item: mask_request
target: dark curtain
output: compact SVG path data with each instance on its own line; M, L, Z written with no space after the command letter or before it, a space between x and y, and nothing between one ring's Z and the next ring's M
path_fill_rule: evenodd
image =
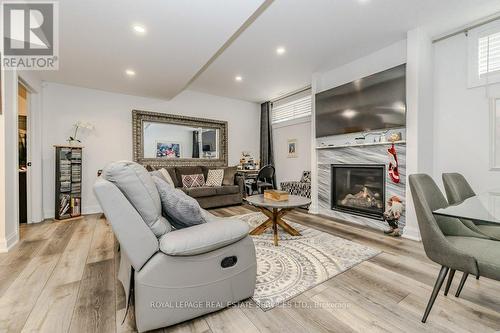
M200 140L198 131L193 131L193 145L192 154L192 158L198 158L200 157L199 144L199 140Z
M261 115L260 138L260 167L262 167L269 164L274 166L273 138L271 118L272 116L272 102L266 102L261 104ZM276 189L277 186L276 181L275 175L273 180Z

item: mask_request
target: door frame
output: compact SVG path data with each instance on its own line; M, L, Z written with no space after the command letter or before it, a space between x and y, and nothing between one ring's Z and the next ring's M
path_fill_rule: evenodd
M23 79L21 75L18 75L17 80L27 91L27 162L31 162L31 166L27 168L27 177L26 181L27 193L27 224L35 223L43 221L42 203L42 174L41 176L42 167L41 146L42 148L41 137L41 119L40 115L41 111L40 104L40 92L36 91L27 81ZM19 180L17 180L18 184L19 189ZM19 201L17 205L19 208ZM19 216L18 223L19 225Z

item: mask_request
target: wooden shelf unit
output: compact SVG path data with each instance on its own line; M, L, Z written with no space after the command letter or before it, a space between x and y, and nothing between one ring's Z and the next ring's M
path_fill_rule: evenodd
M75 146L64 146L56 145L55 148L56 167L55 172L55 219L62 220L76 218L81 216L82 178L82 157L83 147Z

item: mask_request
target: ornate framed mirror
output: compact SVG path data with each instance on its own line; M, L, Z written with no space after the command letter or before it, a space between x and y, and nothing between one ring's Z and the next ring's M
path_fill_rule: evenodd
M155 167L186 166L227 166L228 160L228 151L227 122L223 121L136 110L132 110L133 139L133 161L145 166L149 165Z

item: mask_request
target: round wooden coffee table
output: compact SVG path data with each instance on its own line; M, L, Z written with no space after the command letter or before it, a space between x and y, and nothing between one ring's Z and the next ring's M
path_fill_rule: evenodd
M259 235L272 226L274 235L274 245L278 247L278 231L277 227L278 225L286 232L293 236L298 236L302 235L298 231L282 220L283 216L295 208L305 206L310 204L311 200L304 197L293 195L289 195L289 199L286 201L277 201L266 199L265 200L264 195L254 195L246 198L245 200L250 204L260 209L269 219L250 232L250 235Z

